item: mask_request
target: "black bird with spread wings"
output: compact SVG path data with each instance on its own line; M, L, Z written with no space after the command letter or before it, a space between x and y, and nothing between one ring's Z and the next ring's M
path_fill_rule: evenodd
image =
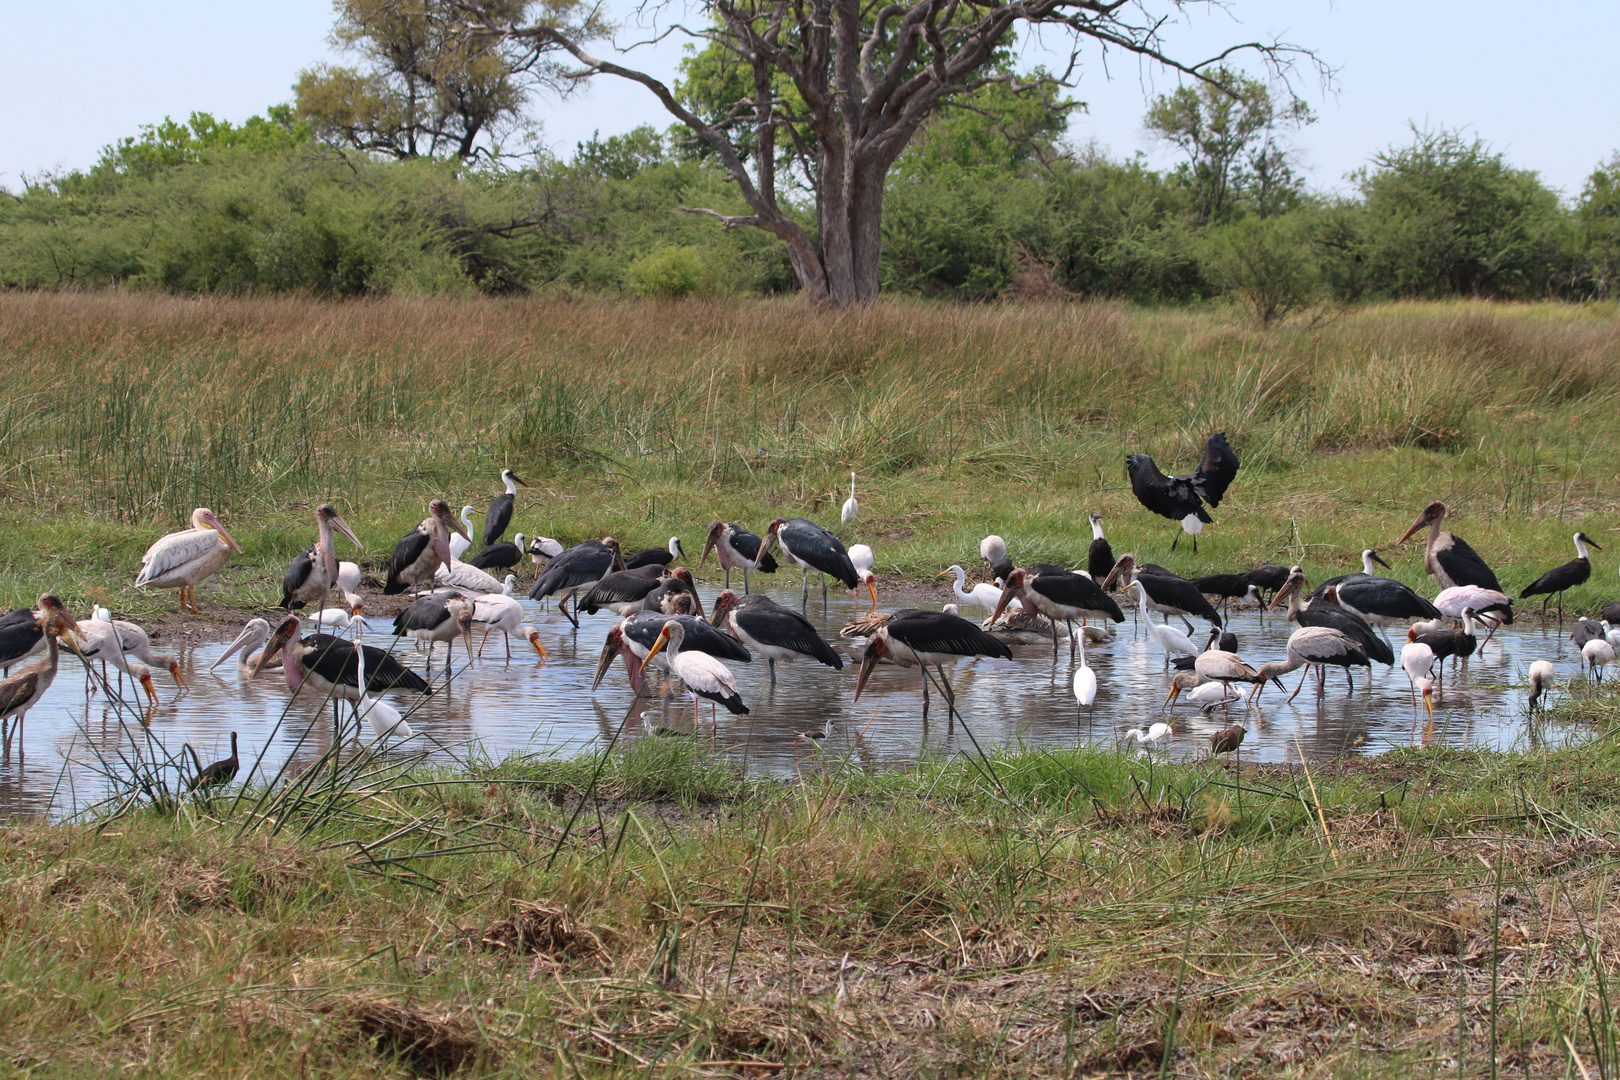
M1197 536L1212 519L1203 505L1217 507L1236 475L1241 464L1222 431L1208 438L1204 456L1196 470L1187 476L1165 477L1148 454L1139 453L1126 455L1126 466L1133 492L1141 504L1152 512L1180 523L1184 532L1192 536L1196 554ZM1172 552L1179 541L1178 535L1172 546Z

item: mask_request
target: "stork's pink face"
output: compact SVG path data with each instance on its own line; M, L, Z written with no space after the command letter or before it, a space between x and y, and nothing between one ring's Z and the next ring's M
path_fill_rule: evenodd
M1009 576L1004 586L996 607L991 616L991 622L994 623L1000 616L1014 595L1022 590L1026 579L1025 571L1021 569L1015 569Z
M1400 543L1403 543L1421 530L1442 521L1447 512L1447 508L1443 502L1436 500L1429 504L1414 523L1401 538Z
M700 559L699 568L704 565L710 552L715 549L720 542L725 528L725 523L717 520L711 523Z
M1122 576L1128 579L1134 568L1134 556L1127 554L1120 557L1116 564L1101 584L1102 588L1105 592L1111 590L1115 582Z
M714 625L719 626L730 612L737 607L740 598L733 590L725 589L715 599L713 616L711 620Z

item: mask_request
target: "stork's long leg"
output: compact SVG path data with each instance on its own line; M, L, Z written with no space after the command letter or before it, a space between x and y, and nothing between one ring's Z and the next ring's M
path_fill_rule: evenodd
M919 665L922 681L923 709L923 720L925 724L928 718L929 700L928 678L925 666Z
M1183 621L1189 636L1194 632L1194 628L1192 624L1185 614L1182 614L1178 617L1181 617Z
M1058 625L1055 619L1051 619L1053 647L1053 656L1054 664L1058 659L1059 644L1058 635Z
M823 592L823 606L826 606L828 598L828 591L826 575L823 571L820 575L822 588Z
M954 689L948 679L943 664L938 664L937 669L941 681L942 693L946 699L948 704L954 706Z
M807 563L804 567L803 587L801 603L801 610L807 609L808 599L808 567Z
M1309 675L1309 668L1308 666L1302 674L1301 678L1294 692L1288 697L1287 702L1291 703L1297 696L1302 689L1305 682Z
M777 684L777 678L775 668L775 663L774 658L768 658L768 664L770 675L770 685L774 688Z
M1066 620L1066 624L1069 631L1069 635L1071 648L1071 663L1075 660L1076 654L1076 641L1074 635L1074 628L1072 619Z
M1174 553L1179 543L1179 539L1182 531L1178 529L1175 535L1170 552Z

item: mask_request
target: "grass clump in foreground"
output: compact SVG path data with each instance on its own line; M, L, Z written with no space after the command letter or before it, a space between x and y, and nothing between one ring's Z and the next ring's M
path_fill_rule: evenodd
M1304 771L1155 762L1095 749L930 761L915 771L868 773L817 757L796 780L750 780L688 739L648 737L579 759L519 758L449 770L363 758L321 773L339 777L159 809L138 802L73 825L24 825L0 834L0 1037L12 1069L30 1076L412 1075L520 1076L875 1075L1614 1075L1620 1064L1612 952L1620 927L1612 902L1620 815L1620 703L1607 694L1580 705L1596 734L1581 746L1516 754L1420 749Z

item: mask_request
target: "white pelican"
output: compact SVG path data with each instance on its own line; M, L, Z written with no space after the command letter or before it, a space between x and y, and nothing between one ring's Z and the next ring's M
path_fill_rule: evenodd
M142 566L134 582L136 587L178 588L181 609L201 613L195 603L194 589L197 584L218 572L233 552L239 554L243 551L226 530L211 509L201 506L192 512L190 530L168 534L151 545L142 558Z
M468 563L462 562L453 557L450 562L440 565L434 574L434 579L437 584L457 589L467 593L498 594L503 592L502 583L490 574Z
M262 648L272 635L271 627L262 617L250 620L210 667L210 671L214 670L234 654L241 653L237 666L240 674L250 677L260 658ZM275 658L269 667L279 663L279 658Z
M856 473L852 471L850 481L850 496L843 504L841 510L841 522L846 525L853 524L857 518L859 506L856 496Z

